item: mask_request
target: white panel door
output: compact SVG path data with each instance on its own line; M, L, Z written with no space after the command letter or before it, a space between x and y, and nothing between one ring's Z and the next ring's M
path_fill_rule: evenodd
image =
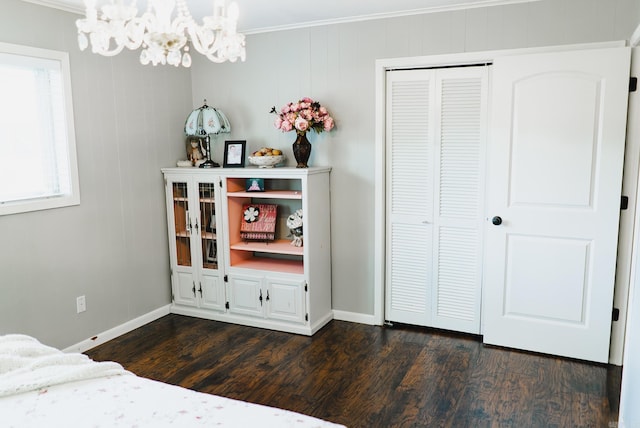
M489 145L488 199L483 296L484 343L607 363L608 357L615 269L628 90L630 51L626 47L498 58L494 63L492 102L492 134Z

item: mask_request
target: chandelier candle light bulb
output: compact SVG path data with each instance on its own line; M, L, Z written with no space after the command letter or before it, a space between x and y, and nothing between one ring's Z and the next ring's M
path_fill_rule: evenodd
M96 0L85 0L86 17L76 21L79 47L83 51L91 45L92 52L105 56L115 56L126 47L132 51L142 47L140 58L141 64L166 64L189 67L192 61L189 51L189 45L213 62L220 63L227 61L234 62L238 59L244 61L246 57L245 36L237 32L237 23L239 16L238 5L233 1L227 8L224 0L215 0L213 4L213 16L203 17L203 25L198 25L192 17L184 0L148 0L146 12L138 17L138 11L135 0L131 1L130 5L124 5L123 0L111 1L101 7L99 13Z

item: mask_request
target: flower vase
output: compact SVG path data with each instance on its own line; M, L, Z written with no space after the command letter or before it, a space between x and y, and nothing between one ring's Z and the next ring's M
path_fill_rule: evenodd
M294 156L297 162L297 168L306 168L308 167L307 163L310 156L311 151L312 147L306 136L306 132L301 133L297 133L297 137L295 142L293 144L293 150Z

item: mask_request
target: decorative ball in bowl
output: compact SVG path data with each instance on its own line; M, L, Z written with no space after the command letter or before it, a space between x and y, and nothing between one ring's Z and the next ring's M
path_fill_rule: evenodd
M280 150L268 148L264 148L252 153L248 158L250 163L259 167L260 168L272 168L276 165L284 161L285 157Z

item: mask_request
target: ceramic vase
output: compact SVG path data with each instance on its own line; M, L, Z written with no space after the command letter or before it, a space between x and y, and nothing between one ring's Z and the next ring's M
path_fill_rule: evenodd
M293 151L294 157L297 162L297 168L307 168L308 166L307 162L310 156L312 147L306 136L306 132L302 133L297 133L297 137L295 142L293 144Z

